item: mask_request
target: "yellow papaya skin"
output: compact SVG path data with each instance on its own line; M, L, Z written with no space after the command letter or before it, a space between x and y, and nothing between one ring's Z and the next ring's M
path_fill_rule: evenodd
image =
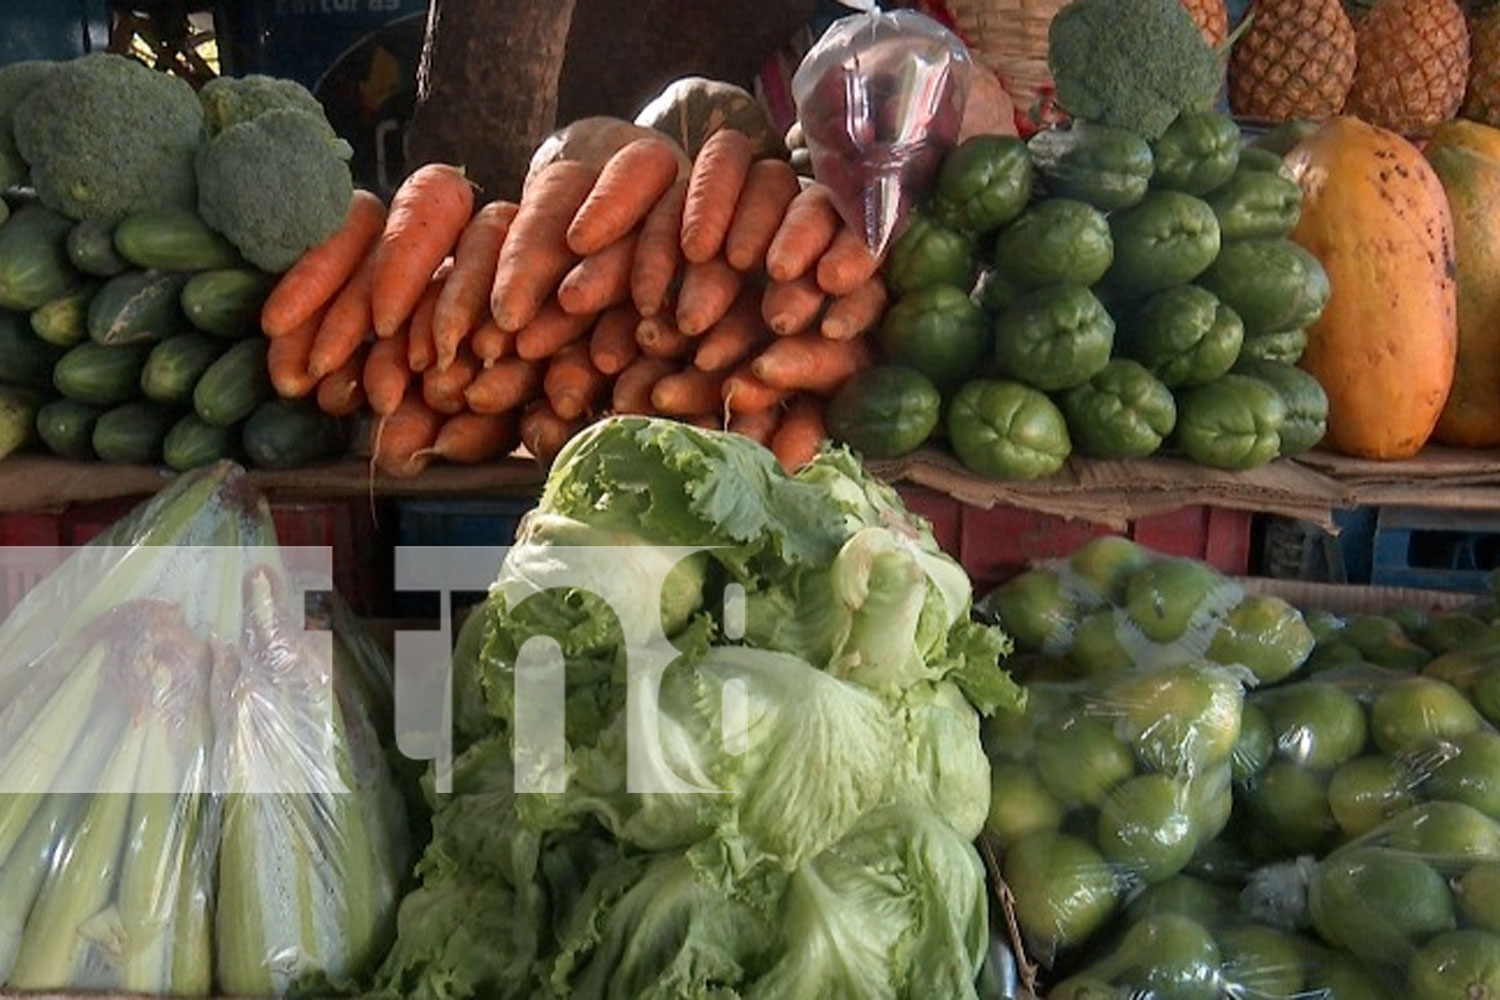
M1454 228L1444 189L1435 171L1416 148L1400 136L1348 116L1334 117L1288 152L1285 161L1304 193L1301 219L1290 237L1321 259L1332 293L1321 318L1308 328L1308 348L1300 364L1320 381L1329 396L1328 430L1322 446L1339 453L1375 460L1401 460L1415 456L1429 439L1446 404L1454 376L1458 342Z
M1452 391L1432 437L1436 442L1458 447L1484 448L1500 445L1500 130L1470 121L1450 121L1438 127L1424 152L1446 190L1454 228L1456 265L1458 348Z

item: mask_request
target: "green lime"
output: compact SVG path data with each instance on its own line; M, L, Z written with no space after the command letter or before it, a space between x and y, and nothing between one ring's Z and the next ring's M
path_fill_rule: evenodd
M1272 839L1285 850L1296 853L1321 851L1331 845L1338 832L1338 826L1331 812L1328 799L1329 771L1304 767L1287 760L1275 760L1247 788L1247 801L1252 813Z
M1229 761L1238 737L1243 693L1238 681L1220 667L1199 662L1186 662L1151 670L1130 671L1113 680L1105 696L1105 704L1121 714L1126 734L1142 764L1147 768L1183 774L1193 774L1214 764Z
M1002 708L983 721L981 731L982 741L987 753L993 758L1005 758L1029 760L1035 755L1035 733L1041 727L1051 725L1058 716L1069 710L1073 699L1068 689L1054 684L1032 684L1027 687L1026 706L1020 711Z
M1311 768L1333 768L1359 754L1365 745L1367 729L1364 709L1353 693L1332 683L1323 681L1304 681L1268 691L1258 699L1270 721L1280 755L1289 760Z
M1470 649L1454 649L1436 656L1422 668L1423 675L1449 684L1464 692L1471 692L1484 670L1484 666Z
M1304 961L1295 938L1285 932L1266 925L1245 923L1223 928L1215 933L1223 958L1222 973L1229 996L1263 998L1291 998L1299 996L1304 986Z
M1137 776L1118 785L1106 796L1099 810L1096 841L1102 853L1122 870L1147 883L1157 882L1179 872L1192 856L1198 842L1197 831L1185 782L1156 772Z
M1179 873L1159 882L1146 886L1130 901L1126 913L1127 920L1134 922L1155 913L1175 913L1190 917L1205 926L1216 927L1223 923L1227 916L1235 912L1238 897L1232 889L1194 876Z
M1500 725L1500 663L1490 663L1473 683L1472 694L1475 705L1486 720L1495 725Z
M1001 874L1013 894L1016 919L1029 948L1040 961L1050 964L1061 950L1076 947L1097 931L1113 913L1118 901L1119 886L1113 869L1095 849L1082 839L1064 833L1042 832L1023 839L1005 853Z
M1283 599L1272 595L1250 594L1230 611L1214 635L1205 655L1211 661L1224 664L1238 664L1248 667L1262 685L1284 679L1298 669L1312 652L1315 641L1300 612Z
M1242 784L1248 782L1268 764L1275 752L1275 738L1267 715L1257 702L1248 699L1242 706L1240 730L1231 758L1234 780Z
M1314 929L1326 942L1361 958L1387 962L1406 954L1417 943L1456 926L1453 899L1445 879L1427 862L1407 852L1376 847L1352 846L1337 851L1320 862L1309 886L1308 903Z
M1116 737L1112 727L1106 720L1078 713L1063 718L1058 725L1048 727L1037 733L1035 764L1044 784L1066 808L1098 805L1109 791L1134 773L1135 767L1129 748Z
M1131 576L1155 559L1150 550L1124 537L1106 535L1093 538L1076 548L1069 558L1068 565L1079 581L1092 589L1108 604L1117 605L1123 603Z
M1326 610L1318 609L1313 609L1304 612L1304 619L1318 644L1324 644L1333 640L1341 633L1346 624L1346 620L1342 617Z
M1345 955L1323 951L1308 964L1308 984L1310 992L1305 996L1319 1000L1394 1000L1394 993L1373 971Z
M1489 625L1482 618L1465 611L1452 610L1433 613L1417 636L1419 642L1435 656L1461 649L1478 641L1489 630Z
M1161 557L1155 559L1130 576L1126 590L1125 607L1131 618L1149 639L1159 642L1173 642L1184 636L1205 599L1226 585L1226 578L1208 564L1193 559Z
M1394 849L1404 850L1450 864L1460 859L1500 859L1500 825L1472 806L1460 802L1433 801L1419 804L1393 817L1384 829L1387 844Z
M1122 612L1114 608L1106 608L1089 613L1080 621L1066 658L1080 677L1097 677L1129 669L1133 666L1133 658L1119 639Z
M1335 770L1329 783L1328 793L1330 810L1346 841L1355 838L1377 827L1416 802L1414 791L1416 780L1402 760L1380 755L1365 755L1346 762Z
M1417 752L1441 740L1451 739L1479 728L1482 722L1479 713L1460 690L1441 681L1421 675L1397 680L1383 687L1376 696L1370 710L1370 729L1376 745L1390 754Z
M1428 798L1461 802L1473 806L1493 819L1500 820L1500 734L1484 728L1456 737L1452 742L1452 757L1434 767L1429 776L1424 789Z
M1010 762L993 765L991 773L991 803L986 829L1006 848L1034 832L1058 829L1064 813L1063 806L1047 789L1034 768L1024 763Z
M1349 620L1342 634L1342 638L1356 647L1365 661L1394 669L1418 670L1431 659L1431 654L1411 638L1401 624L1389 616L1375 615L1356 615Z
M1102 980L1083 973L1063 981L1048 992L1048 1000L1130 1000L1133 995L1128 988L1112 985Z
M1306 662L1305 671L1310 675L1314 675L1337 668L1363 663L1363 657L1355 645L1340 638L1334 638L1325 642L1320 641Z
M1141 994L1163 1000L1219 1000L1222 987L1220 976L1221 953L1217 944L1206 928L1191 918L1180 914L1159 913L1147 916L1130 927L1114 953L1102 963L1107 967L1118 964L1126 970L1117 978L1137 987Z
M1200 844L1220 835L1228 825L1234 804L1231 767L1221 763L1193 776L1188 782L1188 792L1190 807Z
M1468 925L1500 934L1500 862L1488 861L1474 864L1453 885L1454 896L1461 918Z
M1500 936L1479 929L1462 929L1439 935L1429 942L1412 958L1408 970L1408 984L1414 1000L1495 1000L1500 997Z
M1078 611L1072 597L1064 590L1059 574L1049 569L1034 569L1022 573L1008 580L981 602L981 612L993 616L995 623L1011 636L1018 651L1039 652L1052 647L1064 647L1078 619Z

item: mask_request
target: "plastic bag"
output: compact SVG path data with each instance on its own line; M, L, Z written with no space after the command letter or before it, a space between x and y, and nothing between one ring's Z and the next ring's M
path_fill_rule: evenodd
M962 41L935 20L913 11L855 13L835 21L805 56L792 80L793 95L817 180L827 186L841 215L865 240L872 252L882 255L912 206L925 198L933 183L945 152L957 143L970 81L971 59Z

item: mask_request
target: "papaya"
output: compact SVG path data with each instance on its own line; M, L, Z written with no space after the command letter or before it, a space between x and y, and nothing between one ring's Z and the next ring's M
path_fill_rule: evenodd
M1458 340L1454 224L1439 176L1414 145L1396 134L1348 116L1337 116L1298 143L1285 155L1288 169L1303 191L1302 215L1290 237L1321 260L1332 292L1319 319L1308 327L1308 347L1299 363L1327 389L1329 409L1325 447L1344 454L1375 460L1404 460L1417 454L1428 441L1446 404L1454 377Z
M1458 357L1452 389L1433 435L1435 441L1458 447L1492 447L1500 444L1500 227L1495 218L1495 206L1500 203L1500 130L1470 121L1451 121L1439 125L1424 152L1446 190L1454 227L1457 289Z

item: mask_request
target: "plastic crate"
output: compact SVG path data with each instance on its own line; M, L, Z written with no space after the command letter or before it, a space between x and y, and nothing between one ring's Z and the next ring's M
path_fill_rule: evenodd
M3 562L3 570L0 574L0 620L9 613L27 592L49 572L57 561L57 549L62 543L62 517L56 513L17 512L0 514L0 558ZM28 554L28 550L41 550L32 555Z
M1252 567L1258 575L1272 578L1334 583L1367 584L1371 582L1371 565L1373 538L1377 508L1363 507L1333 512L1333 520L1339 531L1331 533L1315 522L1270 515L1257 518L1257 563Z
M536 505L536 499L528 497L505 497L489 499L414 499L394 501L394 544L399 547L444 546L480 547L505 546L513 542L522 517ZM394 596L394 609L398 618L434 620L440 616L439 594L397 591ZM454 606L458 607L483 599L480 593L459 592L452 595Z
M943 550L956 559L960 557L963 505L960 501L946 494L923 487L900 483L896 489L909 510L928 521L936 540Z
M1393 506L1380 508L1375 525L1372 559L1371 582L1378 585L1481 592L1489 592L1491 571L1500 566L1500 512L1472 510L1443 510L1415 507Z

